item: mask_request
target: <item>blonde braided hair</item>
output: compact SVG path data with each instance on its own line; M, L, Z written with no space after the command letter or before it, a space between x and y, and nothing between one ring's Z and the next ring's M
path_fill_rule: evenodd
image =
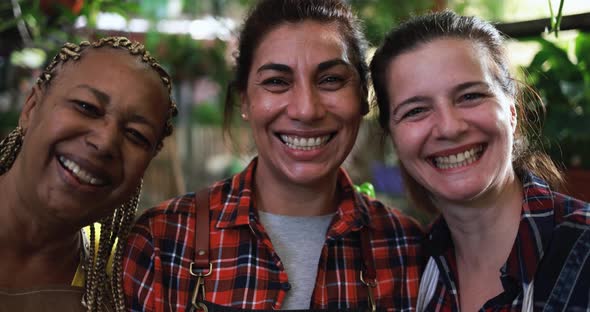
M172 134L173 129L172 118L178 114L176 103L173 100L171 95L172 89L171 79L169 74L165 70L150 53L146 50L144 45L138 42L132 41L125 37L105 37L93 42L83 41L78 45L71 43L65 43L58 54L52 60L37 80L38 86L47 86L56 75L55 69L60 63L64 63L71 59L78 60L81 56L82 51L89 47L96 48L100 48L104 46L109 46L115 48L126 49L132 55L140 57L141 60L149 65L160 77L168 92L170 103L167 120L165 126L163 138ZM163 145L160 139L157 149L161 149Z
M10 132L8 136L1 141L0 142L0 175L1 175L8 171L12 165L17 156L22 144L23 137L22 128L18 125L14 130Z
M90 253L82 264L85 272L85 292L82 302L89 312L102 310L104 305L108 303L110 296L114 309L119 312L125 311L124 296L122 286L122 260L126 238L130 230L138 206L141 189L141 182L130 199L114 210L112 214L99 221L101 226L98 250L95 250L95 231L94 226L90 226ZM106 37L93 42L83 41L78 45L71 43L65 43L59 52L51 61L37 80L37 84L41 87L47 87L52 79L58 74L55 67L70 60L76 61L80 59L84 50L88 48L101 48L105 46L126 50L132 55L138 57L158 74L167 90L169 97L169 104L168 115L164 129L162 139L158 142L157 151L163 147L163 138L172 134L173 129L172 118L177 115L177 107L171 96L172 88L170 76L150 53L145 49L144 45L124 37ZM24 134L22 128L18 127L0 142L0 176L10 169L20 150ZM111 278L108 283L107 266L110 255L116 240L118 240L114 253Z

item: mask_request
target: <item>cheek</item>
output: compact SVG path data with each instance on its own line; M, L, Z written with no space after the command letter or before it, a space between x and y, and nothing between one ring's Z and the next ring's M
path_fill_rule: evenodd
M146 170L152 159L151 153L144 151L140 152L134 151L129 151L124 159L125 165L125 170L126 176L130 181L127 183L134 183L143 177Z
M261 99L257 101L251 101L247 111L248 118L248 122L252 131L265 131L265 129L278 120L281 115L284 111L285 102L278 99Z
M408 127L401 126L397 127L390 127L390 131L394 147L400 157L415 154L417 154L417 150L418 150L422 140L422 132L420 128L414 127ZM416 155L412 157L419 157Z
M270 114L283 104L285 103L285 95L277 94L271 94L267 91L261 87L253 86L249 86L246 92L246 97L245 101L249 115L258 116L267 116Z

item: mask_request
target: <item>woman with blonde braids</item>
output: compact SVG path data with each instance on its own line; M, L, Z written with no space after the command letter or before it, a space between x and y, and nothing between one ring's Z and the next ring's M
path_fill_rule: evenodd
M108 37L92 43L66 44L41 75L24 104L18 127L0 142L0 287L0 311L124 311L120 266L124 244L115 245L117 240L125 241L137 207L143 173L151 160L161 148L163 139L172 133L171 119L176 113L176 107L170 96L171 86L170 77L142 45L122 37Z

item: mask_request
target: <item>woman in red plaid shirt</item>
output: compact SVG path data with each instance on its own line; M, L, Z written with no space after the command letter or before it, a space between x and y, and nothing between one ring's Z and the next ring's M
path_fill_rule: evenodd
M354 144L362 117L368 112L368 68L364 60L366 45L357 21L348 6L337 0L263 0L247 16L240 38L235 80L230 86L225 115L229 119L233 114L233 91L239 98L241 116L251 127L258 155L243 172L211 186L205 195L209 200L208 209L200 220L193 193L162 203L140 218L128 241L124 285L130 311L185 311L206 306L209 311L292 309L335 310L356 310L370 308L384 310L411 311L416 302L421 261L419 244L422 232L415 222L378 202L354 191L352 182L341 166ZM209 247L195 251L195 244L203 243L194 238L195 224L207 217ZM205 257L205 270L194 270L200 263L192 258Z
M429 259L421 281L417 311L532 311L544 308L548 311L588 311L590 303L590 205L553 191L560 184L561 176L549 157L535 147L532 124L527 118L537 116L533 108L520 101L517 84L510 74L501 35L491 24L476 18L459 16L449 11L413 18L391 32L376 53L370 66L380 111L380 124L390 133L401 163L411 199L419 206L442 215L432 225L424 250Z

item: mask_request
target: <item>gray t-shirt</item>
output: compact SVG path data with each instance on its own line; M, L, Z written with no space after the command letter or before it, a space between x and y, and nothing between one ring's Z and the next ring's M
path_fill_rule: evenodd
M280 215L259 211L260 222L262 223L270 238L275 251L282 261L291 285L281 309L285 310L302 309L309 309L311 298L315 285L319 260L326 237L326 233L334 214L319 216L304 217Z

